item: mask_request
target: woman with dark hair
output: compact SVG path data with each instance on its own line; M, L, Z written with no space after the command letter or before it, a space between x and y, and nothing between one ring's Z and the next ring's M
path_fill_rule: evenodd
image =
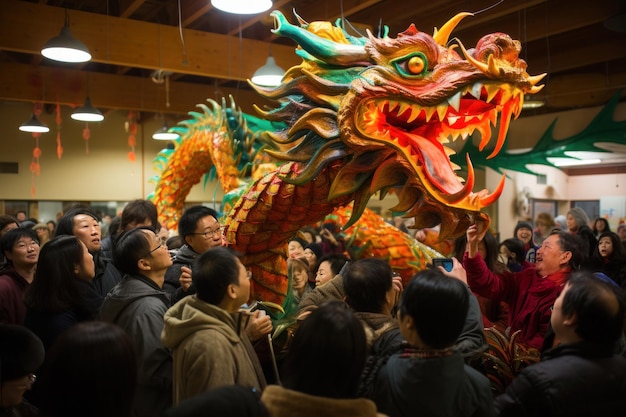
M33 282L25 294L25 302L27 310L24 324L36 334L42 341L47 350L50 347L58 335L79 322L96 319L99 298L93 287L91 282L94 276L94 265L93 258L83 243L74 236L59 236L49 241L41 250Z
M534 241L534 233L532 225L528 222L523 221L519 221L515 227L513 237L514 237L522 241L524 245L525 254L525 260L533 265L536 261L536 252L539 248Z
M40 249L36 234L32 229L17 228L9 231L0 237L0 253L6 257L6 263L0 273L0 323L7 323L23 325L26 309L24 302L24 293L31 284L34 278Z
M591 266L595 272L601 272L611 278L621 287L626 288L626 254L620 240L618 234L608 231L600 234L597 245L594 250L591 260Z
M376 403L381 411L395 417L412 416L417 413L430 416L494 416L491 388L488 379L477 371L464 363L464 359L454 346L465 324L470 295L460 275L447 276L438 269L427 269L417 274L409 283L403 292L399 307L398 316L400 331L412 347L390 357L378 374L376 389ZM464 271L459 262L455 260L453 272L464 276Z
M594 220L593 228L592 230L595 237L599 239L599 236L603 233L607 232L611 232L610 226L607 219L605 218L599 217Z
M100 218L90 207L78 205L71 208L59 219L56 231L54 236L69 235L76 236L87 248L94 258L95 270L95 275L93 280L93 284L97 292L101 298L100 302L116 284L120 281L121 277L120 273L110 265L110 259L104 255L101 249L101 237Z
M136 359L132 339L117 325L96 321L77 324L59 337L48 352L40 374L35 392L42 415L48 417L130 417L137 379L137 370Z
M514 272L519 272L526 266L530 266L531 264L525 260L526 254L524 247L524 242L517 238L509 238L500 243L499 250L499 261L506 265L509 271Z
M125 330L133 339L138 359L138 374L137 399L134 405L133 414L139 417L150 417L160 415L172 402L172 359L170 353L161 343L161 335L164 325L164 314L170 306L170 299L162 289L167 268L173 264L166 246L152 229L136 228L123 233L118 239L113 249L113 262L116 268L125 275L122 279L110 292L102 304L101 319L117 324Z
M263 393L261 400L271 416L283 416L287 415L341 417L349 416L372 417L377 416L375 404L370 400L356 397L360 376L364 366L366 357L366 338L362 325L345 303L338 301L331 301L314 310L300 325L295 333L285 360L281 374L283 386L273 385L268 386ZM322 358L319 360L310 360L314 357Z

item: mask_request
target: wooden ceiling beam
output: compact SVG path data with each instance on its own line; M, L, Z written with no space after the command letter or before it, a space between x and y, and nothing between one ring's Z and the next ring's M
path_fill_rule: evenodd
M517 12L490 18L478 16L464 19L452 36L457 36L465 42L467 42L466 47L473 44L484 35L484 27L487 21L494 31L504 32L524 43L551 38L572 31L580 30L585 27L600 23L619 12L621 7L618 3L607 0L597 0L600 7L589 7L589 2L565 0L557 0L541 4L525 11L523 17Z
M253 104L263 106L270 103L248 88L229 88L221 86L217 89L212 85L170 81L170 108L166 107L165 84L156 84L147 78L101 73L90 73L70 69L35 66L0 61L0 100L57 103L73 107L82 104L88 94L94 106L100 109L119 109L161 113L185 114L196 109L197 104L206 102L207 97L221 102L221 97L232 95L243 111L254 114Z
M132 1L127 1L122 3L122 9L120 15L121 18L128 18L138 9L142 6L145 1L146 0L130 0Z
M270 45L266 42L248 39L242 39L183 28L186 55L181 44L178 27L159 25L146 22L77 11L70 11L71 32L89 47L94 62L155 70L161 69L170 72L225 79L246 80L265 62ZM57 35L63 25L65 9L14 0L3 0L3 11L0 15L0 49L37 55L47 40ZM272 53L278 65L285 68L298 64L301 60L295 55L293 46L272 45ZM33 22L37 22L37 31L32 30Z

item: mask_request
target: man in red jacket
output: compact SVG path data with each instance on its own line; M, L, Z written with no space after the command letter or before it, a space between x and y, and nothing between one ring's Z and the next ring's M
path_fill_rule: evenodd
M581 265L584 254L576 237L563 231L554 232L548 236L537 252L535 265L516 273L506 272L497 274L489 270L478 252L478 245L487 231L480 225L471 225L467 232L467 250L464 256L463 265L467 272L467 281L472 291L480 295L494 300L507 302L510 306L508 334L511 334L520 329L519 342L539 350L542 346L545 333L549 325L552 306L565 285L571 272Z

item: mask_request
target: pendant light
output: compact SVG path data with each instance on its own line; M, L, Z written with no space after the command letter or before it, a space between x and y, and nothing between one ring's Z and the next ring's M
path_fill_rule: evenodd
M76 63L89 61L91 59L91 55L85 44L75 38L72 34L69 27L69 15L67 9L65 11L65 23L59 35L49 40L41 51L43 56L52 60L63 62Z
M218 9L229 13L240 14L255 14L264 12L272 7L272 0L211 0L212 6Z
M20 125L19 130L24 132L37 133L46 133L50 130L48 126L39 120L35 114L33 113L30 119L26 122Z
M277 86L281 84L282 78L285 72L282 68L277 65L270 51L270 53L265 64L266 65L261 66L254 74L251 79L253 83L261 86L272 87Z
M156 131L152 136L153 139L158 140L175 140L179 138L178 134L174 132L169 132L169 127L168 129L167 124L164 124L163 127Z
M91 121L98 122L103 120L104 118L103 114L97 109L92 106L89 96L87 96L84 105L75 109L71 114L71 118L75 120L90 122Z

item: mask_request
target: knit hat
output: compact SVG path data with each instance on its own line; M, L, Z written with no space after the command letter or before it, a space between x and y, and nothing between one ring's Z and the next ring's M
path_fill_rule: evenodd
M532 234L533 231L533 228L531 224L528 222L523 221L519 221L515 227L514 232L514 236L517 237L517 233L519 229L525 228L529 230Z
M23 377L37 370L43 362L45 353L43 345L41 341L36 335L26 328L22 326L10 324L0 324L0 382L9 381Z
M315 254L318 259L322 257L323 253L321 244L317 243L310 243L305 246L305 249L309 249Z

